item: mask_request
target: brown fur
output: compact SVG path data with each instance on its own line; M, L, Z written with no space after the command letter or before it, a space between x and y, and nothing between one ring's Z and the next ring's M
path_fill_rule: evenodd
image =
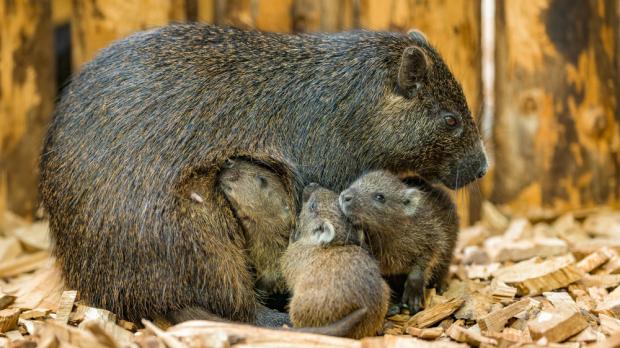
M84 65L64 90L48 131L41 157L41 197L50 217L50 234L54 244L53 250L69 287L79 290L82 298L91 305L111 310L124 319L136 320L194 307L230 320L254 322L257 303L244 232L224 194L217 185L218 173L227 158L249 158L286 171L287 160L294 164L300 173L279 174L285 187L298 197L302 186L312 181L340 191L363 172L374 169L417 170L428 180L440 180L450 187L461 187L486 172L486 160L479 135L460 86L436 50L418 35L361 31L326 35L286 35L194 24L168 26L135 34L101 50L94 60ZM452 113L459 121L457 126L448 126L444 118ZM191 191L200 186L202 203L191 198Z
M291 191L286 188L279 177L273 171L262 166L258 163L242 160L228 161L219 178L219 184L231 205L245 232L246 249L256 273L257 288L267 293L282 293L286 292L286 286L280 270L280 259L288 245L290 233L294 227L295 220L294 201Z
M455 207L448 195L440 189L424 182L412 187L408 186L396 176L386 171L374 171L362 176L347 189L340 194L339 203L343 212L354 226L363 229L366 234L371 252L378 259L383 275L408 274L403 300L414 311L420 310L423 300L424 288L429 285L435 286L441 291L449 267L456 241L458 230L458 218Z
M293 294L289 311L292 323L296 326L323 326L338 320L361 308L366 308L366 315L347 336L357 338L375 335L381 330L389 299L389 288L381 277L377 263L360 245L360 237L346 222L338 207L337 194L324 188L316 188L302 208L296 233L283 258L283 271L288 284ZM329 237L330 229L334 234Z

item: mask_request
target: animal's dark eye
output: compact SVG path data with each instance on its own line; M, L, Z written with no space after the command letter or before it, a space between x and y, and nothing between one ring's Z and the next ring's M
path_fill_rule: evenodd
M263 188L267 187L268 184L267 179L261 176L259 176L258 179L261 187Z
M378 202L383 203L385 202L385 196L381 193L376 193L373 195L373 199Z
M410 204L410 200L409 199L405 199L403 202L404 205L409 205Z
M309 203L309 211L314 213L315 211L316 213L317 208L317 204L315 200L314 200Z
M449 127L453 127L457 126L459 122L456 116L455 116L451 114L448 114L444 116L444 120Z

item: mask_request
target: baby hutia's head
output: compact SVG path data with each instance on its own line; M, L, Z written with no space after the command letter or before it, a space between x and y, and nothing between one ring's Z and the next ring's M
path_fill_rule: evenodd
M299 217L296 230L291 236L291 242L322 246L343 245L353 244L360 245L363 243L363 234L357 231L350 225L341 211L338 202L338 194L315 183L312 183L305 187L303 193L303 205Z

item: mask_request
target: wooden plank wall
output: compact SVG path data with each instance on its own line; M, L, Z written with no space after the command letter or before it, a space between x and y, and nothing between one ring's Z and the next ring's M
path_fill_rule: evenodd
M618 206L620 169L618 131L618 12L620 0L586 0L579 2L567 0L497 0L497 111L490 145L496 154L495 168L483 182L483 196L513 212L524 214L554 213L602 204ZM2 4L20 3L20 14L0 13L2 35L14 37L2 40L1 90L4 94L24 90L6 74L12 48L18 26L71 23L72 59L74 71L110 42L137 31L174 22L192 20L281 32L333 32L358 28L377 30L407 31L413 28L421 29L440 51L462 84L474 116L478 118L482 106L480 0L110 0L34 0L18 1L0 0ZM22 126L0 127L0 208L4 204L26 216L36 207L36 184L36 157L33 150L22 150L29 173L19 170L19 180L10 182L7 168L19 168L8 162L10 148L23 149L40 144L43 125L49 116L54 94L50 80L37 79L36 94L42 101L36 113L23 111L0 114L2 119ZM51 52L48 33L27 38L38 42L24 46L36 51L39 58L27 57L38 64L30 68L40 77L50 73ZM475 189L471 194L457 195L462 217L477 216L480 196ZM2 110L26 110L32 98L21 104L19 97L3 97ZM18 146L20 133L28 135L28 147ZM27 23L19 23L19 18L33 19ZM28 6L44 9L33 12Z
M106 46L111 42L135 32L158 26L164 25L170 22L180 22L186 20L186 13L185 0L141 0L137 1L115 0L73 0L73 12L71 23L73 65L75 69L85 62L91 60L98 50Z
M5 207L19 214L30 217L37 208L37 197L38 157L45 130L52 112L55 93L53 61L51 9L49 0L0 0L0 208Z
M533 1L501 0L497 2L496 99L496 109L493 136L497 161L491 177L487 178L489 185L487 193L492 201L509 207L511 211L529 215L548 216L576 209L605 205L618 207L620 200L620 94L618 56L618 16L616 11L617 1L611 0L585 1L537 0Z

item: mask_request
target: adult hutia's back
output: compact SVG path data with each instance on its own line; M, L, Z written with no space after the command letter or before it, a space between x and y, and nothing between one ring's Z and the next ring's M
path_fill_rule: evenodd
M234 320L253 321L257 303L243 245L243 234L223 195L216 186L218 172L225 159L233 157L253 158L277 170L299 196L300 186L312 182L340 191L364 171L369 169L414 170L429 180L440 180L450 187L461 187L486 172L486 160L480 138L459 85L438 54L420 34L358 32L329 35L280 35L192 24L170 26L133 35L103 50L75 76L60 100L44 146L41 163L41 194L49 215L55 254L69 287L79 290L83 299L132 320L189 309L199 317L210 313ZM202 193L200 201L190 199L192 185L213 188ZM287 160L298 168L299 175L286 167Z

